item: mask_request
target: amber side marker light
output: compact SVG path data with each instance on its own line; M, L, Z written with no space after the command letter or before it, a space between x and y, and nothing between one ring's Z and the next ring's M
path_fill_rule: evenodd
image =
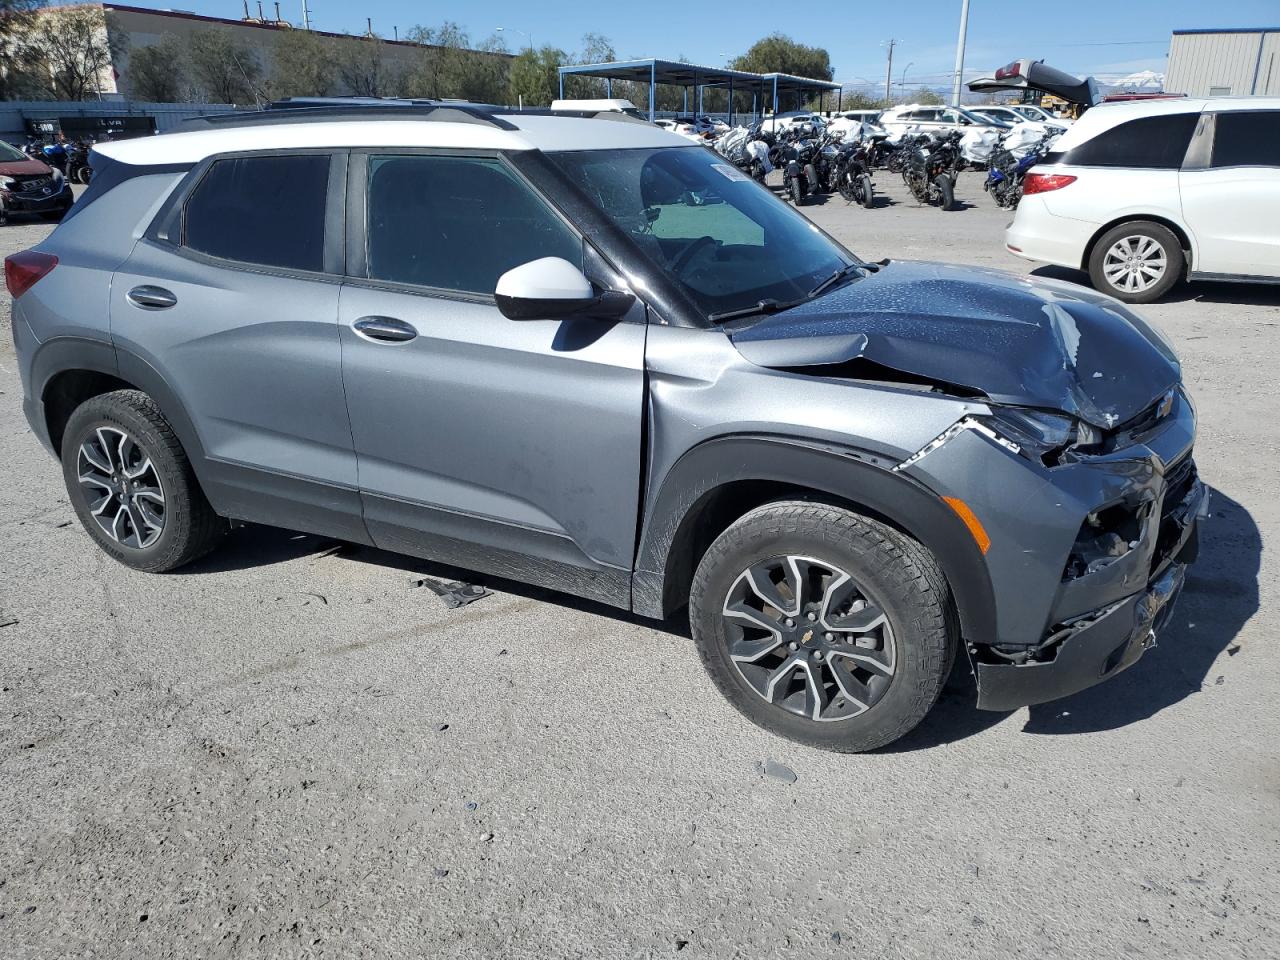
M981 553L985 556L991 544L990 538L979 520L968 505L962 499L951 497L942 498L964 523L978 546Z

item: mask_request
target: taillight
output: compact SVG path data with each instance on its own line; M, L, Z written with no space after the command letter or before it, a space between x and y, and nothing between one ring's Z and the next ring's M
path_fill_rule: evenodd
M1077 177L1072 175L1032 173L1026 175L1023 186L1023 195L1028 195L1053 191L1067 186L1076 181Z
M6 257L4 263L5 284L11 296L15 299L19 297L50 272L58 263L58 258L54 255L27 250Z

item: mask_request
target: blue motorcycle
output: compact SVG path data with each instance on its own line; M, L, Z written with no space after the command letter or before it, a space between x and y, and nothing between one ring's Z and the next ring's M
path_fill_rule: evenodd
M1057 134L1048 134L1020 158L1006 148L1002 141L993 149L988 164L988 173L983 185L998 206L1008 209L1015 209L1020 201L1023 191L1023 185L1027 171L1042 159L1047 152L1049 143Z

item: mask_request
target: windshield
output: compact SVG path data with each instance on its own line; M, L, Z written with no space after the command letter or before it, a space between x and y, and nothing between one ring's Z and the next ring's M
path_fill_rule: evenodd
M783 303L804 299L831 274L857 261L797 212L709 149L676 148L600 150L548 154L551 158L598 206L607 217L630 235L645 256L689 295L707 317L753 307L765 300Z
M22 152L4 141L0 141L0 162L8 162L23 161L29 159Z

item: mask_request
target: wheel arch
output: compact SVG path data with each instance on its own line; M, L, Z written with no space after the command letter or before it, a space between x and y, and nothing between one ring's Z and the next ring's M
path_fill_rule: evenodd
M1184 276L1191 271L1195 255L1195 248L1191 240L1189 232L1182 225L1171 219L1162 215L1130 213L1115 218L1099 227L1093 234L1084 249L1079 269L1088 272L1093 252L1101 238L1112 229L1125 223L1144 222L1156 223L1169 229L1179 241L1185 256Z
M771 436L737 436L708 440L686 452L669 471L649 501L639 543L633 582L633 610L645 616L668 618L686 602L693 574L708 545L736 519L764 503L785 498L812 499L851 509L885 522L916 540L933 554L948 582L964 636L977 639L997 636L994 595L983 556L963 522L941 499L914 480L892 472L882 460L858 450Z
M199 477L204 459L203 449L193 424L181 400L155 368L141 358L102 342L72 338L60 338L44 344L33 360L32 381L40 386L38 394L50 445L56 455L60 456L63 430L76 407L95 396L121 389L135 389L147 394L153 399L169 422Z

